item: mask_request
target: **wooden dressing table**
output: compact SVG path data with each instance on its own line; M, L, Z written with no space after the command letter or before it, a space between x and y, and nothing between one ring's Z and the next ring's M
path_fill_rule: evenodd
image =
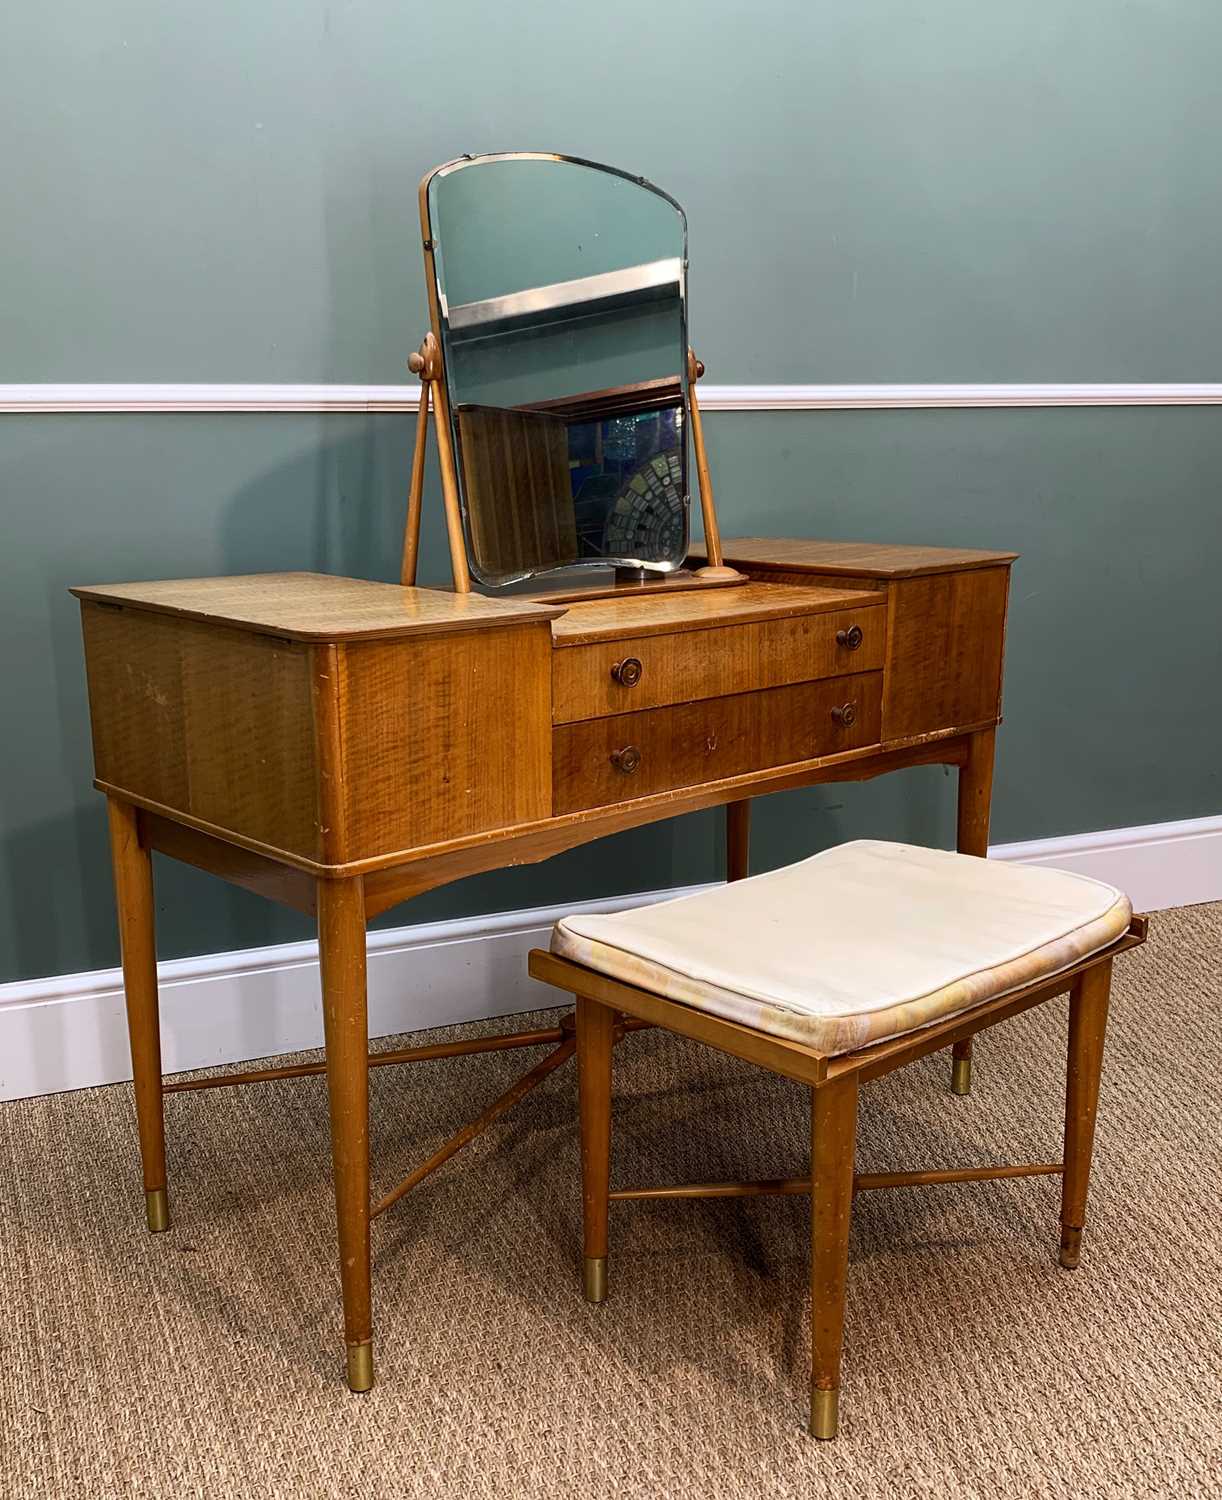
M481 870L537 860L620 829L729 803L729 875L747 873L747 797L821 782L864 779L915 764L940 763L959 767L958 848L986 853L995 726L998 722L1009 555L771 540L728 545L727 554L753 581L734 587L554 606L296 573L75 589L82 602L98 786L109 805L141 1149L152 1228L168 1223L151 864L154 849L318 917L347 1348L353 1385L364 1386L370 1337L370 1194L365 957L366 920L411 896ZM572 1042L549 1033L525 1035L558 1046L549 1061L567 1058Z
M168 1227L162 1094L175 1090L326 1071L329 1092L348 1380L355 1391L373 1384L369 1224L573 1053L571 1026L368 1056L364 942L367 920L412 896L482 870L531 862L623 829L719 804L728 806L728 877L746 875L751 796L937 762L959 769L958 849L985 855L1011 553L754 538L720 545L699 424L694 357L685 398L695 440L710 571L543 598L471 593L464 530L435 282L429 279L436 329L415 362L423 387L401 586L301 573L80 587L98 789L107 795L149 1228ZM326 1063L210 1079L162 1081L150 854L155 850L312 915L318 919ZM545 1043L554 1049L461 1133L381 1198L370 1197L368 1066ZM455 572L455 590L414 588L422 457L431 394ZM957 1047L956 1082L965 1091L969 1042ZM422 187L426 266L432 267L432 233Z

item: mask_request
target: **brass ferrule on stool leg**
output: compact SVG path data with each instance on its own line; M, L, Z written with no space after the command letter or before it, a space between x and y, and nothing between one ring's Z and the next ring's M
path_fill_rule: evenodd
M1081 1244L1083 1229L1079 1227L1062 1226L1059 1262L1064 1269L1075 1269L1079 1267L1081 1252Z
M952 1065L952 1073L951 1090L954 1095L961 1096L969 1096L971 1088L972 1059L968 1058L954 1058Z
M838 1431L838 1410L839 1390L816 1389L812 1392L809 1430L813 1437L824 1440L835 1439Z
M607 1257L585 1257L584 1264L583 1289L585 1298L588 1302L596 1304L603 1302L607 1295Z
M372 1341L368 1340L361 1343L347 1346L347 1382L350 1390L357 1394L369 1391L374 1383L374 1374L372 1352Z
M153 1233L166 1232L169 1228L168 1197L166 1188L162 1187L145 1191L148 1230Z

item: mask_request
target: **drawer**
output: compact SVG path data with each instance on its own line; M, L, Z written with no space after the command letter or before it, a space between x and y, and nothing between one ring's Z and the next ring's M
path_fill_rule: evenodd
M565 723L837 676L880 669L883 664L887 607L881 602L866 606L664 634L620 638L584 645L558 647L553 653L553 721Z
M871 672L785 686L557 726L553 732L553 810L556 815L615 803L875 744L880 740L882 672Z

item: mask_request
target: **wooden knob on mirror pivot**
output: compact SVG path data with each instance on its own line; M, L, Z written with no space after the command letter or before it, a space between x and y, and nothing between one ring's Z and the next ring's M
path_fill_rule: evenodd
M832 708L831 714L834 721L844 727L848 727L854 724L856 719L856 705L851 702Z
M621 685L630 688L638 684L642 678L643 669L641 661L633 656L612 665L611 674L614 680Z
M852 650L858 649L862 643L863 633L859 626L853 624L851 628L838 630L835 637L838 644Z
M418 376L425 370L426 362L423 354L418 351L414 351L409 355L407 363L410 372Z
M629 745L612 753L610 759L612 763L622 774L629 775L635 773L641 762L641 751L634 745Z

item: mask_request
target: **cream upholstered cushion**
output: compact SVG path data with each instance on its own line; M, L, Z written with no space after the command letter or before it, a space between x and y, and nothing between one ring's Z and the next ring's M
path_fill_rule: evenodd
M640 988L810 1047L830 1056L915 1030L1050 976L1109 945L1129 927L1130 901L1115 888L1075 874L887 842L862 840L839 846L786 868L674 900L608 915L577 915L555 925L552 951Z

